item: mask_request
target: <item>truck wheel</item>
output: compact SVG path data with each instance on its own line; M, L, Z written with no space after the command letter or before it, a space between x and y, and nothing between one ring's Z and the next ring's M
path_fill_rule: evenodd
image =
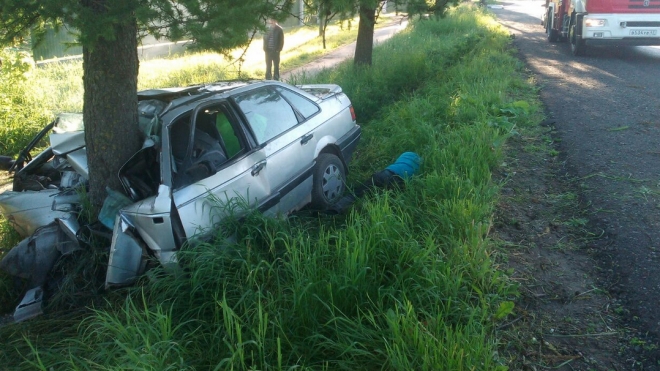
M574 56L584 56L586 53L586 49L587 49L585 41L581 39L578 40L576 33L576 25L572 22L569 31L569 40L571 47L571 51Z
M319 209L326 209L340 199L345 188L344 179L345 181L345 169L343 163L336 155L325 153L318 156L316 165L314 169L313 177L312 198L312 207Z
M548 13L546 16L546 29L547 37L548 41L553 43L558 41L558 37L559 35L557 30L552 28L552 19L553 13L549 10L548 9Z

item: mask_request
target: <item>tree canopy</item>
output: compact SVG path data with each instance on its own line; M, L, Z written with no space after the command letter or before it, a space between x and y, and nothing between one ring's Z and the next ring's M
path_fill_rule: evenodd
M458 4L459 0L394 0L390 1L372 0L304 0L305 5L308 9L317 11L320 24L320 34L323 38L325 48L325 32L328 22L335 18L343 20L349 19L359 15L359 21L354 60L355 65L372 65L373 37L376 21L383 6L387 3L396 7L404 6L409 16L431 14L435 16L443 16L448 6Z
M82 46L93 46L101 39L109 41L116 39L114 26L123 24L132 18L137 22L139 30L147 32L157 37L163 37L173 41L192 40L197 48L221 51L243 45L249 41L249 32L263 27L265 19L270 16L279 17L287 13L294 0L245 0L238 2L234 0L71 0L49 1L27 0L0 0L0 43L5 44L15 42L31 32L38 36L44 32L47 26L59 27L66 24L79 31L78 38Z

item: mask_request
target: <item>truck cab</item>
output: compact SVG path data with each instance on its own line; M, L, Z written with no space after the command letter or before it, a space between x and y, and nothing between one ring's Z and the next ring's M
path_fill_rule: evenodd
M588 46L604 45L608 46L626 45L624 46L660 45L660 0L546 0L545 11L542 24L545 28L547 36L549 42L566 41L570 43L572 53L577 56L585 54Z

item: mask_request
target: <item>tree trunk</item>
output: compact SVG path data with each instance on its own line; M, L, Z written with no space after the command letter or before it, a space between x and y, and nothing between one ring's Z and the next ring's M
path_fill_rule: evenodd
M322 39L323 47L324 51L327 47L326 42L326 32L328 23L328 19L326 16L324 20L323 19L322 30Z
M355 51L354 62L355 65L372 65L373 40L376 15L376 10L375 6L369 6L362 4L360 7L360 15L358 32Z
M118 175L119 168L141 147L138 125L137 106L137 84L138 66L137 41L137 24L134 18L114 27L115 35L114 40L100 38L93 47L83 46L84 92L83 116L85 125L85 136L89 173L89 196L96 215L106 195L105 187L122 190Z
M323 3L319 3L318 8L318 12L317 19L319 27L319 36L323 36L323 32L324 16L323 18L324 12L322 4Z

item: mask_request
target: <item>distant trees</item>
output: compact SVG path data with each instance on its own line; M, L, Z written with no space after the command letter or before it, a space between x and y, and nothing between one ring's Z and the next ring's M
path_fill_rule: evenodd
M354 0L304 0L305 7L311 12L316 12L319 24L319 34L322 38L323 48L326 49L326 32L328 24L335 18L343 20L351 18L354 16Z
M387 2L379 0L304 0L305 5L309 11L317 10L318 14L320 35L323 39L323 46L326 47L325 32L330 21L334 19L346 20L359 15L358 33L356 43L354 59L354 65L372 65L374 28L380 11ZM442 17L448 6L458 4L460 0L395 0L388 2L395 6L404 6L409 16L430 14Z

